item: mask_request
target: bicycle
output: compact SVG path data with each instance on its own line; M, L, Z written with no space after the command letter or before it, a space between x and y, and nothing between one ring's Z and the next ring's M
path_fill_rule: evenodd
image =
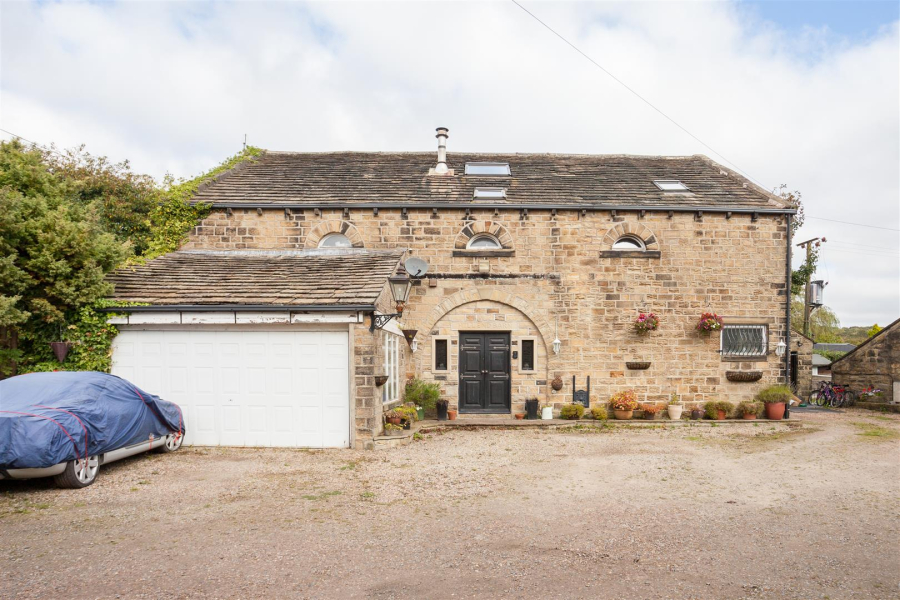
M808 400L808 404L814 404L818 406L827 406L835 408L844 407L850 407L855 404L857 396L847 386L830 382L822 381L819 388L811 393Z

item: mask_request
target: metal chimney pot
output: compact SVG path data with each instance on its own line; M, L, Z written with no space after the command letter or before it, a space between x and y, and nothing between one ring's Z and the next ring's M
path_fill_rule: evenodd
M446 161L446 144L449 130L444 127L438 127L436 137L438 140L438 157L437 164L434 170L434 174L448 174L448 169Z

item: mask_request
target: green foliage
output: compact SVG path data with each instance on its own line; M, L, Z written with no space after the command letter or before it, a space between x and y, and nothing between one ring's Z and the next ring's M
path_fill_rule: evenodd
M810 313L809 335L816 343L839 343L843 341L841 332L840 321L834 312L828 306L822 306ZM791 303L791 320L793 325L798 331L802 331L804 306L802 298L794 297Z
M751 415L760 415L762 411L763 406L761 402L760 402L746 400L739 403L736 408L736 413L738 416Z
M792 396L792 392L789 386L783 385L774 385L765 388L759 391L755 398L758 401L766 404L770 403L789 402Z
M417 419L417 412L415 406L404 406L406 405L395 408L393 412L400 415L402 419L404 419L410 422L415 422Z
M864 326L847 326L841 328L839 332L843 342L858 345L865 341L868 337L867 332L869 328Z
M592 417L596 420L608 420L608 413L606 408L601 406L597 406L592 408L591 409L591 413Z
M814 350L813 353L823 356L833 362L837 360L848 353L843 351L829 350Z
M874 337L876 335L883 329L876 323L871 328L867 330L866 334L868 338Z
M440 397L440 384L436 383L429 383L416 378L411 378L406 384L404 396L404 401L409 402L428 410L434 409Z
M579 404L566 404L561 409L560 416L562 419L575 420L582 418L585 410L583 405Z
M734 406L731 402L725 401L709 401L704 404L705 415L711 419L718 419L718 411L724 411L726 417L730 415L734 410Z

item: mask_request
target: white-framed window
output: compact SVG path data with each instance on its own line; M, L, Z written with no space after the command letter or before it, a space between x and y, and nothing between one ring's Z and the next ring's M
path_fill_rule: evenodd
M503 199L507 197L507 189L500 187L475 187L473 195L473 199Z
M619 238L612 246L612 250L640 251L644 251L646 248L642 239L635 236L627 235Z
M661 190L667 192L679 192L690 191L688 187L680 181L676 180L654 180L653 183Z
M318 243L318 248L348 248L352 246L351 240L341 233L331 233L324 236Z
M490 234L478 234L470 239L467 244L467 249L479 249L484 250L497 249L501 249L502 245L497 238Z
M450 370L450 339L446 337L434 337L432 340L432 370L435 372L446 372Z
M388 379L383 388L383 403L389 403L400 399L399 348L399 343L402 337L391 333L385 332L384 337L384 372Z
M490 162L471 162L465 164L465 175L486 176L510 176L510 168L508 163Z
M537 343L535 337L524 337L519 339L520 346L519 357L519 372L537 372Z
M768 345L768 326L764 324L725 324L722 328L720 340L720 350L723 358L763 358L767 355Z

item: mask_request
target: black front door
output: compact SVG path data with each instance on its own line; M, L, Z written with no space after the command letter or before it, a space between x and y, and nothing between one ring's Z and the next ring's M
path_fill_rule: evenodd
M510 413L510 333L463 332L460 334L459 377L459 410L463 413Z

